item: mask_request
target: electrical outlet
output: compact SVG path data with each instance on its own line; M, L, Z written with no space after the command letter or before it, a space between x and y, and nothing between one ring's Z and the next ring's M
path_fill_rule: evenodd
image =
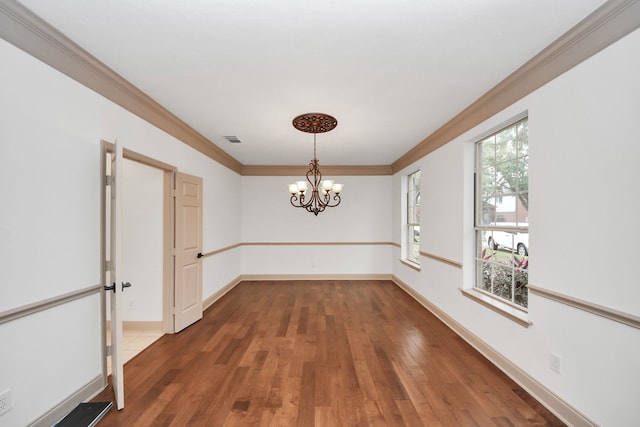
M7 412L11 409L11 395L10 390L6 390L0 393L0 415L1 415Z
M551 352L550 359L550 369L558 373L559 375L561 372L561 359L559 355L552 353Z
M129 303L130 310L131 308L132 310L135 309L135 302L134 300L130 300Z

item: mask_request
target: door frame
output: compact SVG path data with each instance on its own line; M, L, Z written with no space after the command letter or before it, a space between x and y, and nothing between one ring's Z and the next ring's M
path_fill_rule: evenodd
M123 147L123 158L128 160L137 162L163 171L163 304L163 332L171 334L175 333L173 314L174 298L174 232L175 228L174 191L175 174L177 171L177 167L160 161ZM101 262L100 266L102 284L106 282L106 272L104 268L107 259L106 248L106 206L105 202L106 188L101 184L102 191L101 200L101 240L100 244ZM101 180L106 176L106 167L107 153L114 153L115 145L109 141L101 140ZM102 329L102 343L106 343L106 299L105 292L102 292L101 307ZM106 346L102 345L102 354L103 386L106 387L108 379Z
M174 184L177 167L157 160L126 148L123 148L123 157L125 159L158 169L163 170L163 323L163 332L172 334L175 333L173 314L174 300L174 263L173 259L174 255L175 213Z

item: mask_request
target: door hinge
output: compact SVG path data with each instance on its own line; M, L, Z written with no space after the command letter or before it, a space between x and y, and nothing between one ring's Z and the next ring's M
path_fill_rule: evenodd
M110 175L106 175L105 180L105 185L107 186L111 186L113 181L113 177Z
M106 345L105 352L106 356L112 356L112 347L113 346L109 345L107 347Z
M109 260L105 260L104 269L106 271L111 271L112 267L112 262Z

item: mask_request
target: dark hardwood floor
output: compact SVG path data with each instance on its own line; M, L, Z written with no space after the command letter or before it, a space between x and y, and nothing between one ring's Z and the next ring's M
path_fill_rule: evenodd
M277 281L277 282L242 282L206 311L202 320L176 335L166 335L125 365L125 407L122 411L110 410L99 426L411 426L561 426L561 422L436 318L390 281ZM112 389L108 387L94 401L112 400Z

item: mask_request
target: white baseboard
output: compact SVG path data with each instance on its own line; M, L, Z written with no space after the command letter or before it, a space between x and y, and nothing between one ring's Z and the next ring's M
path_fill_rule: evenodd
M241 277L239 276L220 289L210 296L203 301L203 311L207 309L223 296L237 285L242 281Z
M275 281L279 280L283 281L302 280L392 280L392 274L276 274L262 274L258 275L240 275L240 281Z
M207 298L203 302L203 312L242 281L282 281L305 280L392 280L392 275L388 274L328 274L280 274L276 275L263 274L259 275L241 275Z
M143 332L147 331L152 332L164 332L163 325L163 321L122 321L122 327L123 331L139 331ZM106 328L108 334L110 329L110 321L106 321Z
M94 397L106 387L103 376L101 373L80 389L51 409L43 415L28 425L31 427L50 427L54 425L77 407L80 403L88 401Z
M159 332L163 332L163 324L162 320L158 321L123 321L123 331L140 331Z
M591 427L598 425L525 372L511 361L491 347L431 302L410 286L395 276L391 279L403 290L444 323L457 334L542 404L564 422L570 426Z

